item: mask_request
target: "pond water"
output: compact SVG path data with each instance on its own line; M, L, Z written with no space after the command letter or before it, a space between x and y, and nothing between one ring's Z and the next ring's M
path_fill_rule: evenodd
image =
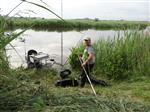
M7 46L7 55L8 55L11 67L14 68L21 66L26 66L26 62L25 57L26 52L31 49L34 49L39 52L43 52L48 54L58 62L62 61L61 60L61 33L59 32L53 32L41 31L27 30L24 34L17 39L10 43L15 47L16 51L9 46ZM83 40L86 36L91 37L92 41L93 42L100 39L105 39L112 38L120 32L120 34L123 34L123 31L107 30L98 30L88 29L90 30L80 31L83 33L81 33L77 31L73 31L63 32L63 62L65 62L70 53L70 49L78 44L83 41ZM15 31L17 32L20 31L19 29ZM23 40L25 41L22 41Z

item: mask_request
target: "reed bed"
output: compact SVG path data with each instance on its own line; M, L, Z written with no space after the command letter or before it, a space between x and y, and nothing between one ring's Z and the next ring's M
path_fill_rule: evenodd
M98 76L105 77L109 79L120 80L128 79L132 78L136 78L142 76L150 76L150 67L149 69L150 63L150 33L149 35L150 32L145 33L144 31L125 31L123 36L119 34L112 39L102 39L97 41L93 44L94 50L95 48L96 63L93 73L97 75ZM69 62L73 69L74 68L80 68L77 58L77 54L78 55L82 53L84 48L82 44L77 47L72 48Z
M145 29L146 27L150 25L149 22L145 22L127 21L106 21L102 20L96 21L91 19L87 20L85 19L81 19L65 20L66 22L63 21L58 19L54 19L30 18L22 18L12 17L14 18L10 20L12 21L7 22L9 23L9 25L8 29L15 28L26 28L31 26L32 25L34 26L31 28L42 30L49 30L53 29L65 31L68 30L80 30L91 29L108 30L112 29L117 30L134 29L138 27L141 29Z

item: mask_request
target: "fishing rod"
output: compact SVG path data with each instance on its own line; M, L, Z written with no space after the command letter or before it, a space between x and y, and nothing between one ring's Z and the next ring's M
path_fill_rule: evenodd
M36 3L25 0L21 0L21 1L34 5L42 8L50 12L60 19L61 20L66 23L68 23L68 22L56 13L48 8ZM80 30L79 33L83 34ZM73 28L74 28L72 25L70 26ZM62 4L62 3L61 2L61 4Z
M36 3L25 0L21 0L21 1L34 5L42 8L52 13L53 14L65 23L69 23L65 20L64 20L62 16L63 16L63 3L61 0L61 16L60 16L53 11L48 8ZM84 35L84 33L80 31L77 32L82 33L80 34ZM61 52L63 52L62 46L61 47ZM49 5L44 3L47 7ZM76 46L77 46L81 39L80 39ZM63 37L63 34L61 34L61 37ZM61 56L61 60L63 57L64 56ZM72 25L70 26L73 28L74 28ZM61 40L61 45L63 44ZM42 3L44 2L41 0ZM62 38L61 39L62 41ZM61 63L62 63L62 62L61 61Z
M82 62L81 57L78 56L80 63L83 69L89 82L93 92L95 96L97 96L96 92L93 86L88 74L84 66L82 66L83 63Z
M61 64L63 65L63 32L61 32ZM63 0L61 0L61 17L63 20ZM62 67L63 67L64 66L62 66Z
M63 19L63 1L61 0L61 16L60 16L53 11L48 8L36 3L25 0L21 0L21 1L34 5L42 8L52 13L53 14L65 23L69 23L67 21ZM61 33L61 64L63 64L63 33ZM83 34L80 30L79 33ZM49 5L47 4L43 3L47 6ZM70 26L73 28L74 28L72 25ZM41 1L42 3L44 2L42 1Z

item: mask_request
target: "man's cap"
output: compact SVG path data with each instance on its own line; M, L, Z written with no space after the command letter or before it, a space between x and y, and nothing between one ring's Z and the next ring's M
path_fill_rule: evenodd
M85 41L90 41L92 39L89 37L84 38Z

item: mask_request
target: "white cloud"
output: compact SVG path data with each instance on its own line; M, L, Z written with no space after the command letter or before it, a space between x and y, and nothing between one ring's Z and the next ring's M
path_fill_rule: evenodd
M66 18L83 18L87 17L92 18L98 17L101 19L118 19L137 20L147 20L149 19L150 11L150 1L148 0L63 0L64 16ZM30 4L24 3L12 13L12 15L18 11L20 10L24 10L28 9L32 10L37 13L36 15L34 14L31 16L41 17L52 18L56 18L54 15L36 6L34 6ZM19 0L1 0L0 9L1 7L3 11L2 14L6 14L7 13L15 6L21 1ZM45 2L50 6L49 8L54 11L58 14L60 14L60 12L61 0L42 0ZM31 1L42 4L40 1L41 0L28 0Z

